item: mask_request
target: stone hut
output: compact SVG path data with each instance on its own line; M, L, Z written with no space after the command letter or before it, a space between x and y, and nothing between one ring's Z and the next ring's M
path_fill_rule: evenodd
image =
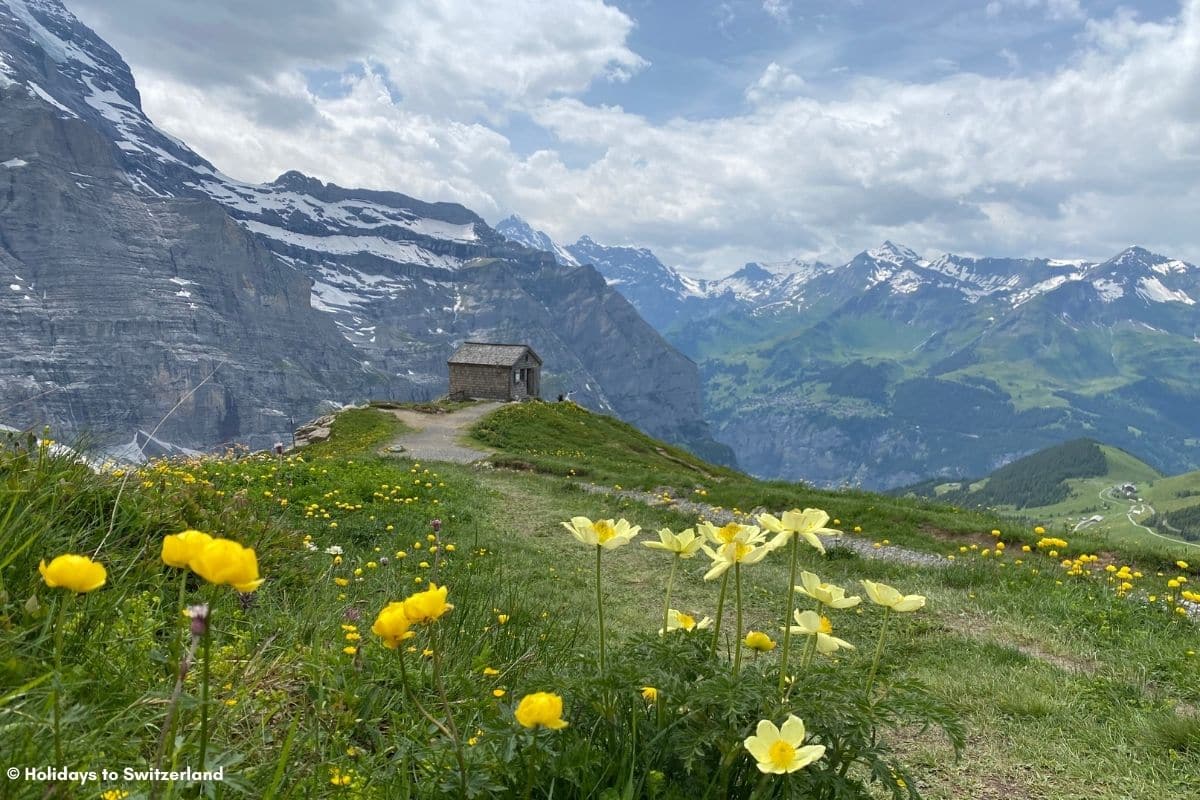
M466 342L457 348L448 360L449 376L449 395L451 399L476 398L480 399L517 400L540 397L540 378L542 359L528 345L475 342Z

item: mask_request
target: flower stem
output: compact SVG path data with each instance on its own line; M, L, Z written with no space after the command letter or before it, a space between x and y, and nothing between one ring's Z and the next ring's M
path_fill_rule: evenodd
M720 631L722 622L724 605L726 596L729 575L727 570L723 576L718 602L714 627L713 641L711 655L715 657L720 638Z
M868 699L873 686L873 683L881 657L887 626L891 609L890 607L885 607L880 633L871 668L869 674L866 688Z
M467 771L463 745L454 720L452 710L446 690L441 668L442 646L443 637L439 635L434 645L433 662L434 681L446 715L446 721L449 735L454 744L456 759L459 771L461 797L465 798L467 794Z
M606 668L605 661L605 639L604 610L601 586L601 564L602 548L597 544L596 551L596 591L599 632L599 662L600 672L604 673Z
M178 667L176 682L168 704L166 715L154 763L155 768L161 768L169 743L173 740L175 727L176 714L183 689L185 678L195 655L199 639L193 636L187 651L180 656ZM154 781L151 785L150 798L153 800L160 795L162 783Z
M409 685L403 647L402 643L398 650L402 686L406 694L417 709L424 717L447 737L453 740L456 746L456 758L458 762L461 782L465 797L465 763L462 756L461 747L456 734L441 721L432 715L421 703L413 690ZM453 720L447 707L447 720L452 724Z
M802 662L802 667L806 668L810 665L815 654L818 635L815 633L810 636L810 641L806 642L805 650Z
M53 697L53 729L56 764L64 766L61 741L61 698L63 677L62 672L62 654L66 609L73 596L67 592L63 592L60 600L55 622L54 643L55 679Z
M779 691L783 692L787 675L791 643L791 621L793 609L797 563L798 537L794 532L791 537L789 580L787 594L787 601L784 616L784 638L781 657L779 684Z
M668 628L670 603L672 588L676 573L680 557L677 553L673 559L672 566L666 589L666 595L664 605L664 616L663 633L666 634Z
M523 797L528 800L532 797L532 791L534 782L535 768L534 758L537 751L532 745L535 740L536 733L531 733L528 737L528 743L525 748L527 754L525 790Z
M742 594L741 590L742 584L740 576L740 562L735 562L734 568L735 576L736 627L735 650L733 672L736 679L740 671L742 649L743 623Z
M203 659L201 693L201 724L199 758L199 771L205 771L208 737L209 690L210 670L210 652L212 621L212 617L215 610L210 603L205 629L202 638L202 647Z

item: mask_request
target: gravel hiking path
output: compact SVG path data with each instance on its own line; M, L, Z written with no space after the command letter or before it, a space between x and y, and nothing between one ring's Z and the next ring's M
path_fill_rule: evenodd
M822 538L827 547L840 547L848 549L867 559L878 559L916 566L931 566L936 567L949 566L951 562L943 556L894 545L883 545L876 547L874 543L861 535L847 533L840 536ZM678 499L669 504L672 509L700 516L715 524L724 524L735 521L754 523L744 518L736 518L731 511L686 499ZM662 499L662 489L655 493L632 490L618 490L590 483L580 483L581 488L588 492L621 497L648 505L668 505ZM671 495L676 495L676 490L671 490ZM758 509L751 516L757 516Z
M391 413L412 429L395 438L384 448L386 452L396 453L420 461L443 461L468 464L483 460L493 452L480 446L464 444L463 440L468 429L479 419L504 405L500 402L482 402L450 413L426 413L405 409L390 409Z

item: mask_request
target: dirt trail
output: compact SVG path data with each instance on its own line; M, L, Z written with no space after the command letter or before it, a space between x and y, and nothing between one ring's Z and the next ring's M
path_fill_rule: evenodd
M412 429L391 440L385 449L417 460L444 461L466 464L474 463L492 455L492 451L477 445L466 444L462 441L468 429L479 419L502 406L501 402L482 402L445 414L426 413L405 409L390 409L391 413Z

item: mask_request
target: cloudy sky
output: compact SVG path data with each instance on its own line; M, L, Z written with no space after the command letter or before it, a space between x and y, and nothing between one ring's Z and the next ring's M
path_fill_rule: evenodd
M461 201L493 223L514 210L564 243L586 233L603 243L649 245L666 261L696 275L723 275L747 260L840 259L890 238L922 252L1104 258L1133 243L1198 262L1200 253L1200 0L920 0L254 0L66 0L71 9L122 52L133 68L149 115L233 177L263 182L291 168L344 185L393 189L426 199Z

